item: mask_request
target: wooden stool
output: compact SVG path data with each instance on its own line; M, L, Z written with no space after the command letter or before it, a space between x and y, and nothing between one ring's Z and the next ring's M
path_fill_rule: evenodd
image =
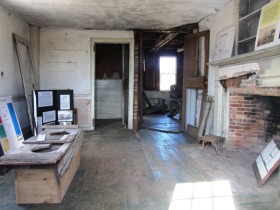
M205 135L204 137L203 135L200 139L202 142L203 150L205 146L205 143L211 143L214 147L217 155L218 153L219 149L222 154L223 150L223 143L225 140L225 138L221 136L211 135Z

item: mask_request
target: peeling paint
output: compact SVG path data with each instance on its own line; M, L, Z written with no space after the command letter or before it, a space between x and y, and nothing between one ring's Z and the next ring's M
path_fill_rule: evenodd
M198 22L202 19L210 15L215 13L229 2L231 0L178 0L174 1L150 0L144 0L140 1L136 0L117 0L119 1L111 0L102 1L98 0L65 0L61 1L53 0L34 0L30 1L14 0L2 0L1 3L12 11L22 16L30 24L41 27L55 27L80 28L109 29L165 29L187 24Z

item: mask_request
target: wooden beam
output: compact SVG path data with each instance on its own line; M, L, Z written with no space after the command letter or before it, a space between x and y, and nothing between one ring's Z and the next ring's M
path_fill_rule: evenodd
M199 38L203 36L209 36L210 35L210 31L208 30L206 31L198 32L193 34L189 34L188 33L187 38Z
M155 52L165 45L179 34L180 33L171 33L167 35L163 40L159 41L156 45L151 51L151 52Z
M198 28L198 23L190 23L192 24L188 24L172 28L168 29L161 29L163 30L157 29L145 29L140 31L145 32L153 32L164 33L168 33L177 32L183 34L188 34L192 33L193 28L194 29L198 29L199 27Z
M143 108L144 110L143 103L143 74L144 70L143 59L143 45L142 34L143 34L140 30L139 35L139 105L138 103L139 109L139 121L138 128L142 129L143 125Z
M204 89L204 78L203 76L199 76L197 77L186 77L185 80L185 87L188 88L200 89Z

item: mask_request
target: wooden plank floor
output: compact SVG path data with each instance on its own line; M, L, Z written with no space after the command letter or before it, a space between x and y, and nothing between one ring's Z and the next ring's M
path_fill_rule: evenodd
M276 172L262 188L258 188L251 165L258 154L248 151L231 151L225 150L223 154L217 156L213 148L209 148L202 151L201 146L191 142L184 134L170 134L148 130L141 130L135 135L134 131L123 129L119 126L109 126L105 128L85 133L85 138L81 150L81 165L61 204L23 205L15 205L14 178L13 170L4 176L0 178L0 210L35 209L47 209L88 210L92 209L103 210L118 209L122 210L137 209L159 210L163 209L212 210L255 210L262 209L280 210L279 183Z
M179 114L178 114L172 118L166 116L170 113L167 113L163 114L159 113L153 113L155 114L144 115L143 120L143 126L146 128L153 129L157 129L161 131L173 133L179 133L180 131L180 125Z

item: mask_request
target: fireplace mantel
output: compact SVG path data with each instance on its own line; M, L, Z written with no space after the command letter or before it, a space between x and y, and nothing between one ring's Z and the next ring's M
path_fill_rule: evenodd
M280 45L277 45L272 47L260 50L255 51L248 53L236 56L229 58L211 62L208 63L208 65L215 67L221 67L230 66L252 62L258 61L264 59L273 57L278 56L280 56Z

